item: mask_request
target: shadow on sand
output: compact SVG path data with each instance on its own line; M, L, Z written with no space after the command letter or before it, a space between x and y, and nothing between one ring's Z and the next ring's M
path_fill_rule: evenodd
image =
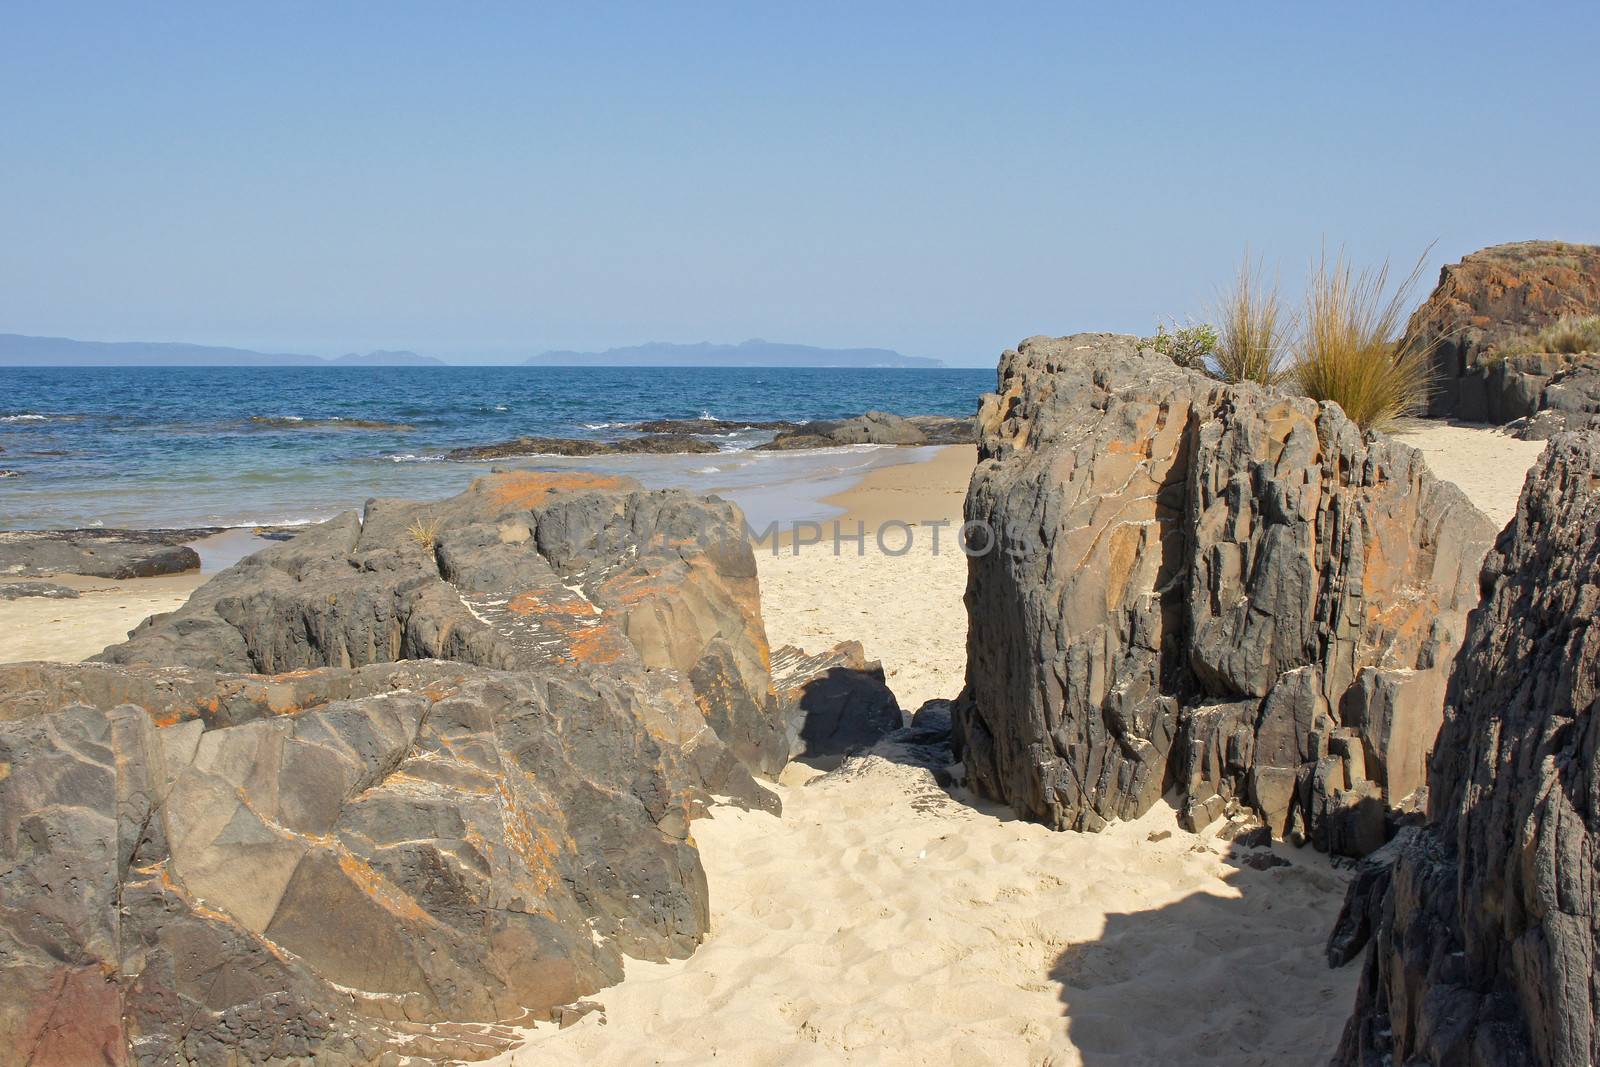
M1059 985L1070 1040L1087 1067L1206 1064L1249 1065L1326 1064L1333 1053L1354 1000L1359 962L1334 971L1326 964L1325 941L1335 918L1341 882L1318 853L1275 843L1268 849L1216 842L1225 848L1221 860L1236 869L1225 877L1233 898L1199 891L1163 908L1109 915L1099 938L1069 946L1057 956L1048 978Z

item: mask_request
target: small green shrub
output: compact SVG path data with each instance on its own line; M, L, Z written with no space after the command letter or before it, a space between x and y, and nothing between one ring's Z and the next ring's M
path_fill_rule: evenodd
M1282 312L1277 286L1265 287L1247 251L1231 290L1222 299L1218 315L1221 325L1216 354L1217 369L1223 379L1230 382L1254 381L1266 385L1277 384L1284 376L1283 364L1290 325Z
M1142 344L1166 356L1179 366L1197 370L1208 370L1208 360L1215 355L1219 339L1217 328L1207 324L1196 324L1182 327L1175 327L1170 333L1164 325L1158 325L1157 335L1143 339Z
M1342 255L1330 264L1325 251L1316 267L1307 290L1300 349L1291 374L1303 393L1319 401L1334 401L1365 430L1388 429L1399 419L1423 410L1431 389L1431 351L1419 344L1404 345L1398 340L1412 292L1421 276L1423 259L1388 298L1383 295L1388 286L1388 266L1355 272Z

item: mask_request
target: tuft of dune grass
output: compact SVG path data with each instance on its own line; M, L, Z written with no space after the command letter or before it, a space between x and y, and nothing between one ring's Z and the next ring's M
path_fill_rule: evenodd
M1224 295L1218 308L1219 338L1215 358L1220 377L1229 382L1253 381L1266 385L1276 384L1284 378L1285 351L1292 326L1282 309L1277 284L1265 285L1247 250L1231 290Z
M1342 253L1330 262L1324 249L1307 288L1299 351L1290 376L1302 392L1315 400L1335 402L1365 430L1387 430L1404 417L1421 413L1430 397L1432 376L1431 353L1426 346L1399 340L1413 291L1421 277L1426 255L1387 298L1389 271L1387 261L1377 269L1355 270Z

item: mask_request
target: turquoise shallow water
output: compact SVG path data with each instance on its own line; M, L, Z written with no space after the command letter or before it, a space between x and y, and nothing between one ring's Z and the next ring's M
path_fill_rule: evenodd
M0 464L22 474L0 480L0 528L145 527L272 524L319 521L374 496L433 498L455 493L490 466L626 472L648 485L721 492L744 505L753 522L826 517L820 497L843 488L873 466L923 457L929 450L857 448L805 453L750 452L770 435L756 431L711 439L724 451L717 455L612 457L457 463L441 459L450 448L528 435L605 438L628 435L627 424L650 418L827 419L879 408L904 414L971 414L981 393L994 387L993 371L979 370L448 367L444 368L10 368L0 370Z

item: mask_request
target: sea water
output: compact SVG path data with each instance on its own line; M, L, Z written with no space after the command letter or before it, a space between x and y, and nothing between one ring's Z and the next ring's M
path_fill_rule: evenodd
M772 434L760 431L704 436L721 450L713 455L540 457L453 463L442 458L452 448L530 436L608 439L631 435L630 424L657 418L793 421L842 418L875 409L907 414L970 415L995 378L989 370L468 367L370 368L0 368L0 467L20 474L0 480L0 529L281 525L320 521L375 497L438 498L458 492L490 467L626 473L650 488L673 486L723 495L742 504L753 524L826 518L835 512L819 502L877 465L929 457L933 450L863 446L800 452L752 451Z

